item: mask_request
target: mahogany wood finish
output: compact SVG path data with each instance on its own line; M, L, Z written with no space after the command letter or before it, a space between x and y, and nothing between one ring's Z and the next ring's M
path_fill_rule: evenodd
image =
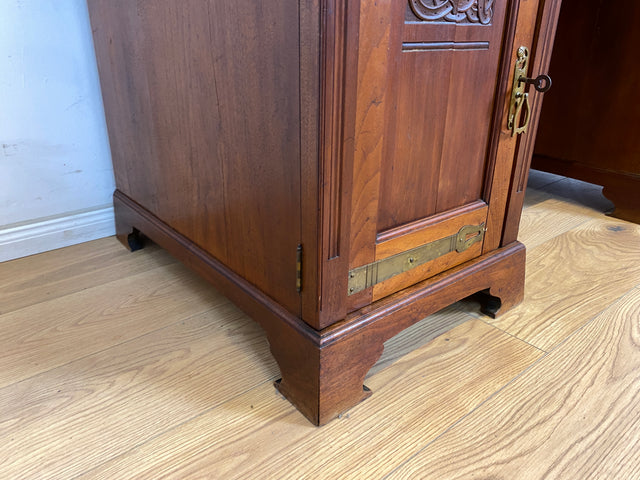
M510 308L523 298L525 248L515 241L520 214L516 197L529 163L525 152L531 137L513 138L505 125L516 48L529 45L535 67L544 72L555 26L556 0L477 0L463 5L451 0L443 10L429 0L370 2L357 0L253 1L88 0L117 180L115 203L117 237L129 248L140 248L143 236L149 237L216 286L263 326L283 377L276 387L313 423L322 425L372 393L362 385L366 373L383 352L384 342L427 315L478 291L487 293L484 311L492 315ZM485 225L484 238L465 250L453 250L411 270L349 295L349 270L455 235L464 225Z
M620 11L604 0L591 1L588 8L579 0L564 0L560 13L557 38L549 71L555 83L542 111L533 164L534 168L605 186L603 192L616 206L613 216L640 224L640 138L636 132L640 110L635 98L640 87L640 66L637 59L637 47L640 43L640 32L636 26L640 18L640 3L631 1L624 9L624 20L621 21Z
M325 424L343 411L367 397L371 392L362 385L366 374L382 353L384 342L425 317L477 291L485 291L500 299L505 311L519 303L523 297L525 249L523 245L517 242L426 280L357 311L328 328L319 332L300 321L241 277L237 275L187 238L169 227L131 199L116 191L114 198L120 239L127 236L135 224L157 243L210 282L248 314L262 325L268 337L272 352L281 369L282 379L277 384L278 389L310 420L317 425Z
M107 0L89 2L106 110L117 188L260 288L296 314L300 314L300 298L295 289L295 249L300 240L301 205L300 88L298 13L296 2L276 1L263 8L256 2L219 1L201 2ZM211 21L224 18L225 28L217 28Z

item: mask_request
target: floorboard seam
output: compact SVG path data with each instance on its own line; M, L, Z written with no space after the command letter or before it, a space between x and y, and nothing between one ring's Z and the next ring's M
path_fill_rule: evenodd
M479 316L478 319L487 325L494 328L503 333L504 333L517 340L524 343L529 346L534 348L539 351L545 353L545 354L550 352L529 342L503 329L498 327L490 322Z

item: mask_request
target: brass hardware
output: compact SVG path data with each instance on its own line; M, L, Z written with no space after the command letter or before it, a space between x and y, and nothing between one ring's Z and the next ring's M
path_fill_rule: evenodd
M526 132L529 124L531 113L529 102L529 96L525 89L527 85L532 84L536 90L543 93L547 91L551 88L552 82L549 76L544 74L534 78L527 77L527 72L529 53L528 49L523 46L519 46L517 53L517 58L514 71L513 84L511 96L507 126L511 131L512 136ZM521 119L523 107L525 110L525 115L524 120Z
M537 91L542 93L546 92L550 89L552 85L552 81L550 77L546 74L542 74L535 78L519 77L519 83L532 84Z
M348 289L348 295L355 294L392 277L410 270L454 251L462 253L474 244L483 240L485 231L485 223L478 225L468 225L463 227L455 234L429 243L399 254L353 269L349 272Z
M530 117L530 110L528 98L528 93L525 93L524 90L527 84L520 81L520 78L526 78L529 52L525 46L519 46L517 53L517 58L515 67L513 84L511 96L508 120L507 126L512 131L512 136L526 132ZM526 115L524 123L519 127L516 125L520 123L521 112L523 105L526 105Z
M521 112L524 105L525 109L525 116L521 126L517 127L512 123L510 127L512 131L512 136L518 135L526 132L530 119L530 114L531 112L529 102L529 93L523 93L517 95L515 106L514 118L512 122L516 121L515 119L521 119Z
M302 289L302 244L298 244L296 252L296 290L299 294Z

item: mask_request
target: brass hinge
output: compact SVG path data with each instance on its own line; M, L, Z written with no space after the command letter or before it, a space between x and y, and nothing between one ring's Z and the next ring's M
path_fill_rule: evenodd
M392 277L410 270L451 252L456 251L460 253L466 250L475 243L482 241L486 229L484 223L477 225L470 225L464 226L455 234L429 243L402 253L394 255L354 269L349 272L348 287L348 296L357 293Z
M299 294L302 289L302 244L298 244L296 254L296 289Z

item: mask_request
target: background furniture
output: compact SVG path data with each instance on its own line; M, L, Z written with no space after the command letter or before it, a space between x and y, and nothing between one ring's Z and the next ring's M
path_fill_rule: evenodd
M545 101L540 120L533 163L534 168L582 180L604 186L603 194L616 204L613 216L638 223L640 218L640 106L637 97L640 90L640 68L637 58L637 48L640 43L640 32L636 27L636 20L640 20L640 3L628 2L623 9L615 8L611 2L600 0L585 3L578 0L563 0L550 69L554 84Z

